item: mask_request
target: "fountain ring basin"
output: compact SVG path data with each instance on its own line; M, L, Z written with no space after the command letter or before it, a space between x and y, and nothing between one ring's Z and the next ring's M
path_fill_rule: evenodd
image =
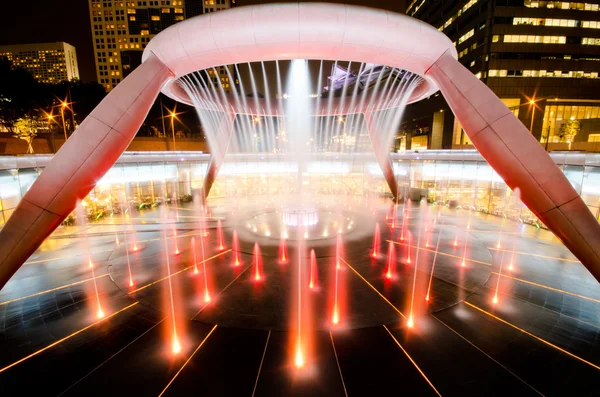
M457 52L451 41L443 34L428 24L401 14L365 7L323 3L285 4L239 7L223 13L210 13L175 24L154 37L143 53L143 61L154 55L161 60L173 74L161 88L164 94L180 102L191 103L190 98L176 81L182 77L196 71L223 65L251 62L299 59L335 59L356 62L375 63L409 71L422 77L424 81L407 102L415 102L433 94L438 90L437 84L426 73L445 52L457 60Z
M303 207L289 207L282 210L282 221L284 225L289 226L298 227L302 227L311 226L317 224L319 219L318 214L318 209L310 207L309 208Z

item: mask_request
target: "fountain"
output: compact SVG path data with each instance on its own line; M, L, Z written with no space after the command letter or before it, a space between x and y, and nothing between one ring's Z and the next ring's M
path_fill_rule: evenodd
M309 288L311 289L315 288L318 284L318 270L316 256L314 249L311 249L310 254L310 275Z
M465 291L492 270L480 266L482 261L471 257L478 255L476 229L471 230L471 209L459 249L465 210L457 211L455 220L438 206L434 211L415 198L413 211L410 196L426 183L417 176L390 162L388 151L406 104L435 93L437 79L445 91L461 89L444 79L442 67L457 54L448 39L426 49L420 37L441 37L439 32L424 26L411 42L406 63L384 56L394 50L352 50L352 62L340 59L352 46L342 40L336 50L325 54L319 39L306 45L305 31L295 31L304 23L291 9L282 8L282 16L291 15L299 22L289 26L296 44L283 52L281 47L265 44L258 33L244 44L204 24L218 50L210 57L198 56L195 39L184 43L180 30L168 41L153 40L144 57L149 92L158 90L154 83L163 87L167 95L195 107L210 147L211 162L189 167L196 176L189 184L180 170L167 177L151 176L149 186L125 186L137 190L137 203L143 204L149 188L154 202L154 183L163 182L162 210L170 197L171 213L161 215L156 224L163 225L158 242L143 239L144 248L160 245L161 266L144 268L154 258L135 255L136 282L141 284L158 267L167 277L156 277L138 289L158 285L164 290L170 352L180 354L186 347L185 331L178 324L186 307L176 295L189 289L177 287L177 276L189 268L178 270L191 253L194 273L203 277L180 279L204 284L198 292L205 305L195 320L218 325L223 329L239 327L244 318L254 318L256 329L290 332L289 361L295 369L315 368L315 345L309 334L328 329L334 351L333 333L348 329L389 324L399 320L400 305L407 303L406 327L421 325L419 303L433 310L444 304L441 291L434 291L433 275ZM193 226L199 239L191 238L191 251L176 231L188 208L182 198L193 192L196 206L202 204L200 221ZM115 282L134 287L129 244L136 253L139 249L135 231L123 234L126 259ZM282 312L272 316L260 310L268 291L289 294L280 300L291 302ZM498 303L505 255L510 253L509 271L513 268L516 241L514 237L511 251L502 250L493 303ZM254 311L212 321L221 314L218 306L237 295L240 304L230 309ZM373 321L345 297L373 297ZM104 316L90 249L84 251L94 282L97 317ZM496 248L508 247L509 228L503 219ZM382 248L380 222L390 226L387 254ZM406 258L402 271L413 277L402 277L396 266L396 249L400 258ZM163 85L163 76L147 77L163 65L169 81ZM271 22L258 13L240 23ZM241 269L243 248L253 261ZM395 168L407 178L401 187L394 173ZM231 254L226 250L225 235L232 233ZM404 18L386 12L386 20L402 22ZM402 290L406 301L398 304L394 291ZM530 201L540 190L531 180ZM221 14L202 17L217 24ZM207 259L205 244L218 254ZM251 293L239 287L251 279ZM455 230L441 228L447 221L454 222ZM338 18L343 18L355 8L347 6ZM380 258L386 269L382 269L370 258ZM74 182L87 186L93 182L78 179ZM240 47L225 48L229 39ZM117 87L110 99L125 92ZM177 54L184 62L179 63L169 58ZM231 260L233 269L218 264ZM490 125L481 135L496 132ZM437 232L435 251L429 249ZM468 264L477 271L461 271ZM147 298L133 290L140 302ZM195 25L193 21L186 21L181 28ZM473 114L467 98L462 103ZM466 193L461 179L460 197ZM115 244L119 246L119 232L115 232ZM318 5L340 11L335 5ZM270 332L263 351L268 352ZM468 82L481 90L479 81ZM110 231L106 240L114 247ZM289 324L279 324L281 318L289 319ZM262 60L246 63L245 57ZM356 18L358 25L370 18ZM201 262L196 256L199 241ZM511 160L497 159L504 166ZM140 227L138 233L145 236L147 231ZM401 50L405 41L396 40ZM350 23L335 27L341 31ZM319 59L319 54L335 59ZM70 211L67 204L60 214ZM457 66L456 75L465 72ZM452 97L466 98L459 92ZM348 256L342 251L344 240ZM442 241L443 230L448 240Z
M262 274L262 258L260 250L260 248L257 242L255 242L253 250L253 254L254 276L254 280L257 281L261 281L263 277Z
M238 238L237 231L234 229L232 237L233 265L233 266L237 267L241 264L240 253L239 239Z
M373 240L373 244L371 254L372 257L375 258L378 256L378 251L380 243L380 228L379 223L376 223Z

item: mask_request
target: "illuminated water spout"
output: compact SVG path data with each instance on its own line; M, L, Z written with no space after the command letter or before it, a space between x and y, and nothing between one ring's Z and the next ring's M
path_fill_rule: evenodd
M223 231L221 220L218 220L217 228L218 242L218 247L219 251L223 251L225 248L224 242Z
M132 249L135 253L136 252L139 250L136 239L135 232L133 232L132 237L133 235L133 240Z
M200 238L201 246L202 263L203 267L204 283L205 290L204 297L204 302L208 304L211 300L211 299L209 291L207 278L208 278L206 266L206 260L204 246L204 242L202 238Z
M129 250L127 248L128 245L127 240L127 233L124 233L125 250L127 262L129 278L129 287L133 287L134 285L131 268L130 258L129 254Z
M388 279L392 279L394 270L393 268L395 264L396 260L395 249L395 244L391 241L389 242L388 253L388 261L386 274L386 278Z
M315 253L314 249L311 249L310 256L310 275L309 288L312 289L316 286L317 280L317 262Z
M376 223L373 241L372 253L371 256L375 259L378 255L378 251L381 237L380 236L380 228L379 223Z
M173 233L173 237L175 245L174 255L178 255L182 252L179 249L178 245L178 241L177 232L174 225Z
M100 319L104 317L105 315L102 309L101 303L100 301L97 283L94 270L94 266L91 260L91 258L88 258L89 268L91 269L93 282L94 287L95 291L97 306L97 317Z
M233 261L233 265L236 267L240 265L241 261L239 255L240 250L239 246L239 242L237 232L236 230L233 231L232 242Z
M342 240L341 235L338 235L337 241L336 256L335 276L334 291L334 303L333 308L332 321L333 325L338 325L340 318L339 318L338 295L339 271L340 267L340 259Z
M260 248L257 242L256 241L254 246L253 253L253 260L255 269L254 276L254 280L257 281L261 281L262 277L261 273L262 259L261 255Z
M435 268L438 251L442 233L442 230L440 230L437 242L431 271L430 276L426 297L426 301L430 301L430 296L432 281L433 276Z
M288 255L287 248L286 240L283 236L280 240L279 250L279 254L280 262L282 263L286 263L288 259Z
M193 263L194 269L193 273L196 274L198 274L197 260L196 253L196 248L195 239L193 236L191 239L191 244L193 256Z
M170 302L171 316L173 333L172 336L173 339L172 344L172 352L177 355L181 350L181 348L178 337L177 332L176 320L175 315L175 308L173 295L173 291L171 277L171 271L168 250L168 242L166 236L164 236L165 258L166 259L167 275Z

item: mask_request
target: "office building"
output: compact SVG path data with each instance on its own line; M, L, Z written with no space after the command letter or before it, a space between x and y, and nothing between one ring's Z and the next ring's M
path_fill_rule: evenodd
M407 15L424 21L436 27L453 41L458 51L459 61L487 84L519 118L538 140L549 149L586 149L592 147L588 143L600 142L600 13L598 1L576 2L564 2L529 0L455 0L451 1L415 0L407 8ZM408 108L403 130L413 149L461 148L470 143L441 96L438 95Z
M65 42L57 42L53 43L40 43L16 45L0 46L0 57L5 57L12 63L14 67L20 67L28 71L39 81L45 83L58 83L64 81L70 81L75 79L79 79L79 72L75 47Z
M229 8L235 5L235 0L149 0L139 1L89 0L90 16L98 82L109 91L141 63L142 53L147 44L154 36L170 26L193 16ZM228 82L224 88L229 88Z

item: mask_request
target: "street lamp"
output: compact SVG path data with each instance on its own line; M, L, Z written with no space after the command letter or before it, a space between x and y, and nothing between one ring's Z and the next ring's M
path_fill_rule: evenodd
M530 133L532 134L533 125L534 121L535 111L535 102L537 102L533 99L530 99L529 102L529 104L532 110L532 115L530 127Z
M175 111L171 111L170 113L171 127L172 131L173 147L173 151L177 150L176 149L174 129L174 121L176 117L176 115Z
M68 138L67 139L67 134L66 127L64 119L64 111L68 104L64 101L62 101L61 104L61 118L63 126L65 142Z

